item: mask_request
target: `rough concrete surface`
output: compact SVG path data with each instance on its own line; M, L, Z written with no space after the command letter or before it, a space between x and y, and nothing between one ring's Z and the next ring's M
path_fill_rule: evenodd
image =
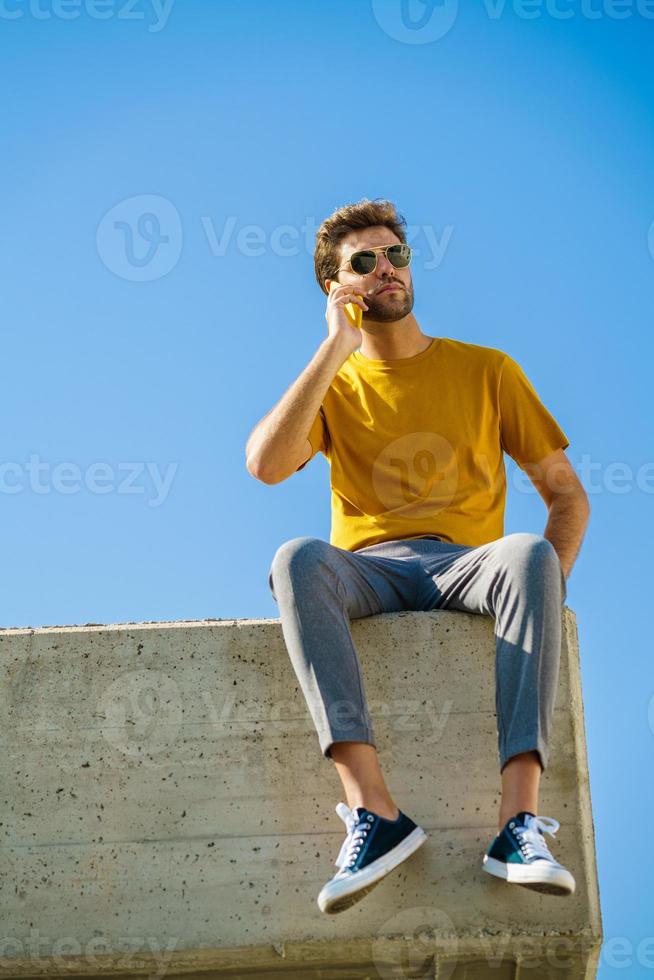
M494 697L494 620L456 611L386 613L352 622L383 770L397 804L425 829L429 840L357 905L334 917L320 913L315 896L332 874L345 829L334 808L344 798L334 764L323 756L283 641L280 619L145 623L0 630L2 813L0 859L0 976L224 977L359 978L594 978L602 937L575 614L564 606L562 654L549 767L542 776L539 812L561 822L556 838L546 837L553 853L577 878L574 896L547 896L495 879L481 870L482 855L497 830L500 782Z

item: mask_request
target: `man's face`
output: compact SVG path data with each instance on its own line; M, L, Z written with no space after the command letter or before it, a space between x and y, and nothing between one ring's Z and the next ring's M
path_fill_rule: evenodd
M400 239L386 226L374 226L350 232L342 240L340 266L344 266L336 276L339 283L352 285L353 291L362 294L370 309L363 311L363 318L381 322L400 320L412 311L414 303L414 295L410 267L398 269L393 266L381 250L377 250L377 265L373 272L363 276L353 273L349 267L348 258L353 252L376 246L400 243ZM388 289L382 288L391 283L398 288Z

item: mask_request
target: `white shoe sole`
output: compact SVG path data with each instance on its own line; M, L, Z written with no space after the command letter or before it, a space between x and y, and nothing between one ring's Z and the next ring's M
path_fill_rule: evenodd
M360 871L351 876L337 877L327 882L318 895L317 902L321 910L328 914L334 914L352 906L366 895L391 871L418 849L428 838L422 827L416 827L409 835L394 848Z
M517 884L545 894L566 895L574 894L575 889L575 880L567 869L553 866L547 862L526 865L503 862L484 854L482 867L484 871L509 882Z

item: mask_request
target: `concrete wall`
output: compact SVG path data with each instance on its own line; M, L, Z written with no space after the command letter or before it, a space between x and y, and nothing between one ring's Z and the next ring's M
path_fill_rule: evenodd
M68 976L373 977L595 977L601 930L575 616L564 606L562 657L550 765L542 777L539 812L562 823L550 849L574 874L578 887L573 897L544 896L493 878L481 870L482 854L496 831L500 784L494 699L493 619L454 611L390 613L352 622L384 771L395 799L429 834L427 843L358 905L336 916L324 916L316 904L317 893L332 873L345 828L333 809L343 795L333 763L324 758L284 645L279 619L124 624L0 631L2 771L0 977Z

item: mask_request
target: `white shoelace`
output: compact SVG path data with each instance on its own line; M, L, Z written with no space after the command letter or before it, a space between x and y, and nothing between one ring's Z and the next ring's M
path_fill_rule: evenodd
M524 819L524 826L516 825L514 829L524 847L525 855L528 859L534 857L555 861L543 836L540 831L545 831L554 837L560 826L559 822L550 817L540 816L532 816L527 814Z
M346 825L347 831L347 835L342 845L335 863L336 866L340 868L347 866L356 855L367 833L367 829L361 827L355 834L355 828L358 821L356 812L352 810L343 802L339 802L335 808L337 813Z

